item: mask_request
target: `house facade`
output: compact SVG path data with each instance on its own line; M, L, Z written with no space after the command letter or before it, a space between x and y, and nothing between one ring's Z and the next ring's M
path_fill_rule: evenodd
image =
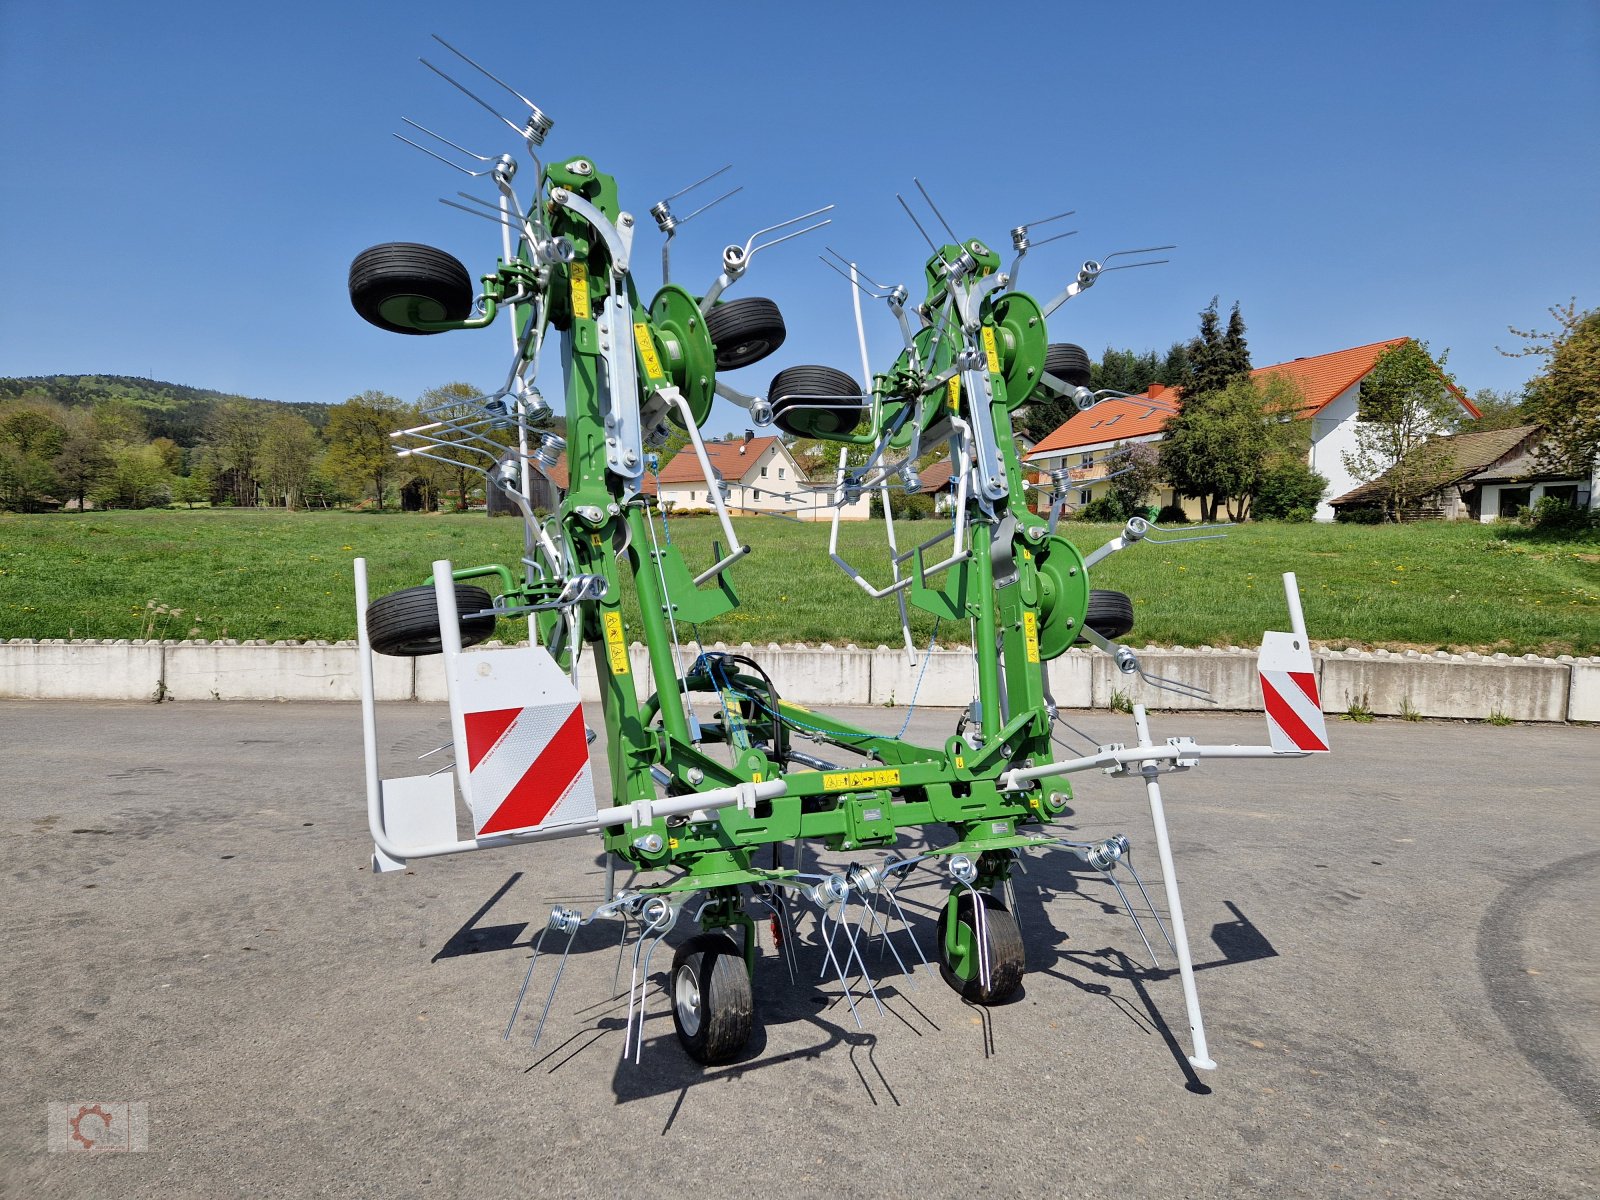
M1434 447L1443 450L1449 477L1436 491L1422 498L1413 509L1401 514L1402 518L1470 519L1485 522L1513 518L1548 496L1578 508L1592 508L1600 501L1595 480L1543 472L1538 456L1544 434L1536 424L1498 430L1472 431L1435 439ZM1383 477L1334 497L1329 504L1337 511L1383 506L1387 494Z
M1330 482L1315 515L1317 520L1333 520L1335 511L1328 497L1342 496L1360 484L1344 465L1344 455L1357 449L1360 386L1384 352L1409 340L1402 337L1258 368L1250 374L1259 385L1277 377L1291 381L1303 399L1295 418L1309 422L1308 464ZM1104 457L1120 443L1159 442L1181 402L1179 390L1153 385L1145 394L1125 400L1108 399L1078 413L1041 441L1028 459L1028 466L1050 471L1064 467L1073 472L1074 503L1081 505L1105 492L1104 478L1116 469ZM1177 497L1171 488L1162 487L1157 500L1161 505L1180 504L1192 520L1200 514L1198 502ZM1475 418L1482 415L1458 389L1450 390L1465 412Z

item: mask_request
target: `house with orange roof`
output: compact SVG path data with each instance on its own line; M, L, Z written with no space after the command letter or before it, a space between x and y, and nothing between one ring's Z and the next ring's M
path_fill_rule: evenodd
M1303 400L1295 416L1310 423L1309 465L1330 482L1316 515L1317 520L1332 520L1335 513L1327 498L1341 496L1360 484L1344 466L1343 455L1356 449L1360 385L1385 351L1408 340L1402 337L1258 368L1251 375L1260 384L1271 378L1286 378L1295 385ZM1108 399L1079 412L1037 444L1027 463L1047 471L1067 467L1074 486L1073 502L1081 504L1102 494L1108 486L1101 483L1115 467L1104 460L1120 443L1159 442L1182 401L1178 390L1155 385L1143 395L1124 400ZM1158 503L1182 503L1191 517L1198 515L1198 502L1185 501L1163 488ZM1450 390L1465 412L1474 418L1482 415L1465 395L1452 386Z
M746 430L743 435L705 441L705 450L715 479L725 485L724 498L731 515L783 514L806 520L831 520L833 510L827 506L832 494L811 484L780 436L755 437L753 430ZM655 495L666 512L704 511L713 508L709 485L692 447L684 447L656 473L647 472L639 488L644 494ZM543 474L563 492L567 485L567 464L564 456ZM864 498L844 511L843 519L867 519L869 502Z

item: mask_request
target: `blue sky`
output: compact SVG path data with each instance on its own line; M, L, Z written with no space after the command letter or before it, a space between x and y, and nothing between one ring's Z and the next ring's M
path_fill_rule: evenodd
M674 279L699 290L715 276L720 248L769 223L830 202L839 205L831 228L761 255L734 295L771 295L784 309L790 338L776 356L729 379L755 392L783 365L816 361L859 370L847 285L816 258L832 244L879 278L916 287L927 248L894 199L920 176L958 231L1006 248L1010 226L1071 208L1079 234L1030 255L1023 284L1048 298L1086 256L1173 241L1172 265L1111 275L1051 319L1052 340L1158 349L1190 336L1209 297L1241 303L1257 365L1407 334L1429 341L1468 389L1519 387L1529 364L1499 356L1508 325L1547 326L1546 307L1576 295L1581 307L1600 306L1600 6L1588 0L1519 3L1169 4L714 4L586 6L383 3L233 5L0 2L0 375L97 372L139 375L277 399L336 402L371 387L407 398L455 378L489 386L509 364L505 329L405 339L368 327L349 309L345 278L350 257L373 242L413 239L451 250L475 275L494 267L496 229L435 202L461 188L490 191L392 139L405 115L483 153L515 150L508 131L417 63L451 57L427 36L441 34L537 101L556 122L546 147L555 157L586 155L619 177L624 205L642 218L638 277L646 294L660 281L649 204L728 161L742 193L682 229L674 247ZM887 366L896 336L886 308L869 308L874 367ZM710 422L717 433L744 421L726 406Z

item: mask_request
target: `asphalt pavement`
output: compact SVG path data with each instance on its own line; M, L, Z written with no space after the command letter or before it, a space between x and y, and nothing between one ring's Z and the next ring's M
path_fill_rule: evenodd
M738 1063L704 1069L681 1052L661 985L682 927L654 957L641 1064L621 1061L628 968L614 990L619 926L598 921L578 934L537 1050L530 1043L556 962L543 960L512 1040L501 1039L535 937L554 903L593 907L605 884L597 841L583 839L424 861L392 876L371 873L355 705L0 702L8 753L0 771L0 950L0 1193L8 1197L569 1196L1585 1196L1600 1190L1600 730L1401 721L1332 725L1333 755L1303 762L1212 762L1163 781L1215 1072L1194 1072L1180 986L1165 948L1155 969L1111 888L1064 850L1033 855L1016 890L1029 967L1018 998L988 1011L967 1004L926 966L907 974L869 945L883 1011L857 990L861 1028L822 963L814 914L800 921L796 985L764 937L754 1038ZM1081 779L1064 831L1088 838L1126 831L1147 884L1159 877L1142 787L1095 773ZM144 1104L149 1148L143 1153L50 1152L51 1105ZM394 705L381 709L380 739L390 774L446 738L442 706ZM1155 736L1263 742L1260 720L1242 715L1155 715ZM1071 746L1133 739L1126 715L1069 713ZM943 882L925 872L901 893L926 952ZM956 713L917 712L908 737L942 741ZM847 714L893 733L904 714L872 708Z

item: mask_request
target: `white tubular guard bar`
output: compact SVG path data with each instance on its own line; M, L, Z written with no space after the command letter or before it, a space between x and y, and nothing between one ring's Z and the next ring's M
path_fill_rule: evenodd
M1133 763L1188 760L1207 758L1296 758L1309 757L1309 752L1296 751L1280 752L1269 746L1223 745L1202 745L1186 743L1160 746L1107 749L1093 755L1009 771L1000 776L1002 789L1010 791L1022 790L1029 781L1049 776L1069 774L1094 769L1114 768Z

